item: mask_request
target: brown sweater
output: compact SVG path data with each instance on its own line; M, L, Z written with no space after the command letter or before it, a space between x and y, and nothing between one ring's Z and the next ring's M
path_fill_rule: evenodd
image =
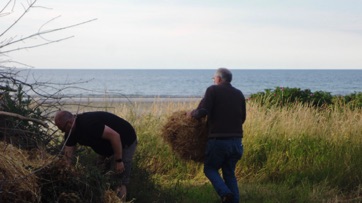
M245 121L246 117L246 105L245 98L242 92L234 87L229 83L224 83L217 85L213 85L207 88L204 97L200 102L197 109L193 110L191 114L193 118L199 119L203 117L207 116L208 125L209 129L209 138L220 137L243 137L243 131L242 126Z

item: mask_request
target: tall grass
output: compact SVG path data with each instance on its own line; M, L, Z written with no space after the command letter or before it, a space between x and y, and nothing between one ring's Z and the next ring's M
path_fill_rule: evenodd
M244 179L262 182L269 182L286 183L292 186L300 184L306 181L313 184L318 184L325 181L331 186L343 191L349 191L357 188L361 185L362 171L362 159L359 157L362 152L362 125L361 110L356 110L352 111L347 108L343 111L331 109L320 110L318 109L296 104L291 108L264 108L254 103L249 103L248 107L248 119L245 124L245 137L244 141L246 153L240 164L244 166L240 171L243 175Z
M240 187L241 198L243 202L329 202L351 201L358 202L362 201L362 161L360 157L362 153L362 109L338 108L317 109L301 104L295 104L286 108L260 106L257 102L247 101L247 119L244 125L244 154L236 169ZM135 164L130 191L130 196L135 198L137 202L220 202L211 185L202 172L202 165L194 162L186 162L178 158L161 138L161 129L170 114L176 111L196 108L198 102L161 102L157 100L153 103L116 104L111 108L107 109L128 120L134 125L139 137L139 143L135 159Z

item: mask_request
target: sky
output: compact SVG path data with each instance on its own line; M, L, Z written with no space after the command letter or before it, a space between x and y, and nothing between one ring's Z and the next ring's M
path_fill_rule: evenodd
M215 69L219 67L226 67L232 69L362 69L362 0L196 0L96 0L37 0L35 6L13 27L0 38L0 44L25 37L38 32L65 27L88 21L90 22L67 29L62 29L52 33L36 36L13 45L0 48L0 52L58 40L70 37L69 39L39 47L23 49L0 55L0 61L11 61L12 66L22 66L23 64L36 68L97 69ZM0 14L0 30L1 34L24 10L28 1L18 0ZM9 1L1 0L0 10Z

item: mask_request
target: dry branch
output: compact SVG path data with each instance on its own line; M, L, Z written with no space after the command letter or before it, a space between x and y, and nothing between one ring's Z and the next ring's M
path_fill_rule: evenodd
M1 111L0 110L0 115L3 115L17 118L22 120L26 120L30 121L35 122L42 125L43 126L47 128L49 127L48 124L47 124L44 122L40 120L32 118L30 118L17 114L9 112Z

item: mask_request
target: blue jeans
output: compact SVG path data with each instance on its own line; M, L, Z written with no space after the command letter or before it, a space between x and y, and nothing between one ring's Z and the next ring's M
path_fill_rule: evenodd
M206 150L206 155L204 163L204 172L206 176L211 182L214 188L221 198L227 194L232 193L234 197L234 201L232 202L239 203L239 191L237 181L235 174L235 170L236 164L241 158L243 153L243 148L241 138L232 138L230 139L225 139L221 140L215 139L209 139L207 143ZM221 169L222 173L222 178L218 170Z

